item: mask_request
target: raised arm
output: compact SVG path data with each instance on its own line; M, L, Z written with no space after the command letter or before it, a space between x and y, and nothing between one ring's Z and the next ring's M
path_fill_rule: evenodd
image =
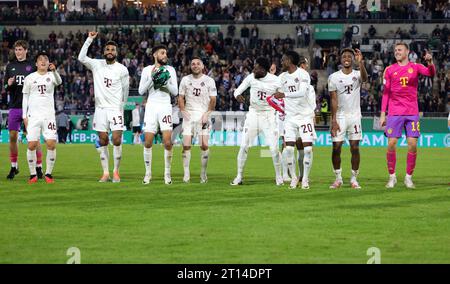
M54 77L54 84L57 86L61 84L62 82L62 80L58 72L57 71L56 67L52 62L49 66L49 68L52 73Z
M368 80L368 74L363 60L363 56L360 50L359 49L355 49L355 59L358 64L360 71L361 81L363 82L367 82Z
M415 65L419 74L430 77L434 77L436 70L434 63L433 65L432 54L428 52L427 52L424 58L426 61L428 66L426 68L425 66L421 64L417 64Z
M98 34L97 32L89 32L89 36L86 40L82 47L78 56L78 60L90 70L91 70L91 72L94 68L95 70L96 60L91 58L87 56L87 52L89 47Z

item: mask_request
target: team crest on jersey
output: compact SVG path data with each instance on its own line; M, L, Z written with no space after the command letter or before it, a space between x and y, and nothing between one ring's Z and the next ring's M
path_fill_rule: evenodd
M387 130L388 134L392 134L393 130L394 129L390 128Z
M205 83L203 82L202 81L200 85L203 87L205 86Z
M414 68L409 68L408 71L408 73L412 74L414 70L412 69Z
M298 77L297 79L296 77L294 81L296 82L294 83L296 83L300 82L299 81Z
M28 72L32 70L32 66L28 65L27 67L26 65L26 71L28 71Z
M352 78L353 81L357 81L357 78L355 77Z
M339 83L343 83L343 80L339 80Z
M47 77L46 80L48 82L52 81L51 80L51 79Z

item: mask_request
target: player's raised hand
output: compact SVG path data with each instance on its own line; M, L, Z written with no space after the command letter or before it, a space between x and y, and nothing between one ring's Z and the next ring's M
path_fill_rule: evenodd
M336 137L337 136L337 132L341 131L340 130L340 127L338 123L336 122L338 121L333 120L332 123L331 131L331 135L332 137Z
M270 68L269 72L274 75L276 74L277 68L275 64L273 62Z
M244 103L245 101L244 97L242 95L238 95L236 98L236 100L240 103Z
M98 32L94 31L92 31L88 33L89 38L94 39L95 39L98 34Z
M14 84L15 80L15 76L14 76L10 78L9 78L7 82L8 86L10 86Z
M427 51L425 56L424 57L425 61L427 61L429 63L433 62L432 61L432 54Z
M363 58L362 52L358 49L355 49L355 59L358 64L362 62Z
M56 71L56 66L52 63L50 63L49 66L49 70L53 72Z

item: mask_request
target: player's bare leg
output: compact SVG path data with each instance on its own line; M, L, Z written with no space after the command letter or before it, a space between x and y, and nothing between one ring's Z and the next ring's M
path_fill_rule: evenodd
M173 153L172 147L172 143L171 136L172 138L172 133L171 129L166 131L162 131L162 133L164 148L165 167L164 176L165 184L170 185L168 184L172 184L171 175L171 165Z
M19 172L17 160L18 156L18 147L17 143L18 137L18 131L13 130L9 130L9 137L10 141L9 146L10 152L10 156L11 168L7 178L8 179L12 180Z
M152 160L152 149L153 141L155 134L150 132L145 132L144 137L144 141L143 154L145 167L146 171L145 170L145 175L142 182L144 184L149 184L151 180L152 176L151 168Z
M37 158L36 154L36 150L38 142L36 141L29 141L28 144L27 155L27 159L30 172L30 177L28 183L31 184L36 183L38 180L36 170L36 162Z
M44 176L42 170L42 147L39 141L38 142L36 150L37 159L36 170L38 179L42 179Z
M393 188L397 182L396 173L395 174L396 162L396 147L398 139L396 138L389 138L388 141L388 147L386 156L387 158L387 164L389 175L389 179L387 185L386 183L386 188Z
M54 179L52 175L53 168L56 160L56 140L52 139L47 139L46 142L47 147L46 166L45 179L46 183L54 183Z
M237 175L234 179L230 184L234 186L243 184L243 174L248 154L248 151L250 147L250 141L253 141L257 134L257 129L251 128L249 128L243 132L241 145L238 153L237 160Z
M343 143L344 142L333 142L332 155L332 161L334 173L336 178L332 185L331 184L330 189L337 189L341 187L343 183L341 165L341 151Z
M352 172L352 176L350 181L351 187L355 189L359 189L361 188L357 180L357 177L359 173L360 158L359 145L359 140L351 140L349 141L350 145L351 156Z
M113 149L114 166L112 182L116 183L121 181L120 180L119 169L122 156L122 130L115 130L117 131L112 131Z
M101 164L103 170L103 174L99 181L100 182L105 182L109 181L110 177L109 172L109 152L108 148L109 140L108 133L106 132L98 132L99 142L100 146L99 149Z
M200 135L200 140L201 146L200 144L201 150L201 166L200 183L207 183L208 178L207 177L207 167L209 159L209 148L208 144L209 136L205 135Z
M417 140L419 139L412 137L407 137L408 147L407 162L406 173L404 181L404 183L408 189L415 189L415 186L412 180L412 175L415 168L416 163L417 151Z
M304 172L302 180L302 189L309 189L309 175L312 167L313 157L313 151L312 142L305 142L303 143L304 149L304 154L305 152L303 166L304 164Z
M191 148L192 136L190 135L187 135L183 136L183 150L182 154L183 162L184 173L183 182L188 183L190 182L190 168L191 152Z
M281 137L282 141L281 157L281 161L283 176L283 181L288 182L292 181L291 180L291 178L289 175L289 170L287 160L287 155L286 157L287 151L285 151L286 147L286 144L283 136Z
M298 179L296 175L296 160L294 157L295 153L295 142L286 142L286 147L284 151L286 152L287 162L288 169L291 174L291 182L289 187L290 189L294 189L296 188L298 183Z
M303 143L301 138L298 138L296 142L297 151L298 169L299 167L298 175L298 179L300 183L302 180L304 169L303 165L304 155L304 150Z

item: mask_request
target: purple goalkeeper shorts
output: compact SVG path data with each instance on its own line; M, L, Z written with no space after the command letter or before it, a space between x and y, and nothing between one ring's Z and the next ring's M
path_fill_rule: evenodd
M416 138L420 136L420 128L419 115L415 115L405 116L399 115L397 116L388 116L387 119L385 134L388 138L400 138L402 135L402 130L405 129L406 137L411 137Z
M13 108L9 110L8 121L8 128L11 132L11 130L16 131L20 131L22 120L23 122L22 115L22 109L14 108Z

